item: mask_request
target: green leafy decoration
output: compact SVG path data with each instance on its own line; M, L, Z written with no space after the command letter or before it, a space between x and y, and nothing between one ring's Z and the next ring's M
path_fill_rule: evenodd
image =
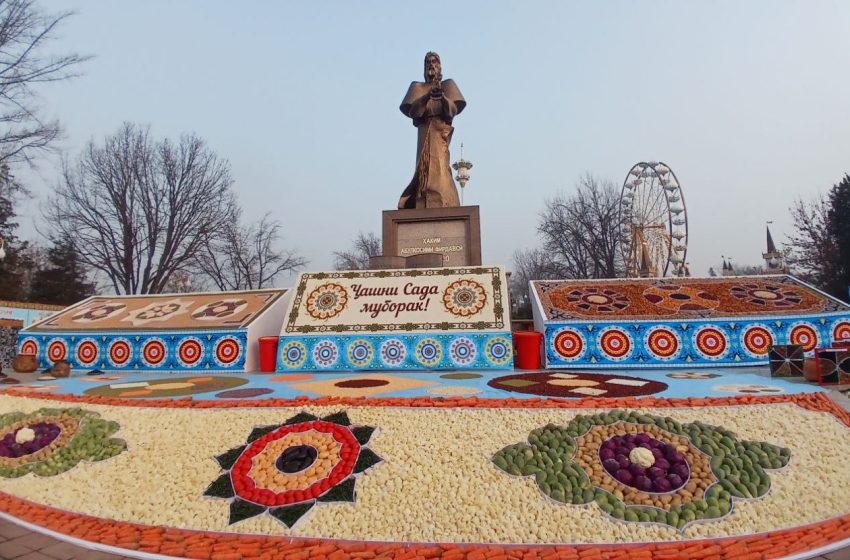
M368 448L361 448L357 461L353 470L355 474L365 471L383 460L383 459Z
M223 498L232 498L235 494L231 481L229 472L222 475L212 483L209 486L203 494L207 496Z
M375 430L375 427L365 426L360 426L354 428L352 432L354 436L357 440L360 445L366 445L369 441L371 437Z
M351 423L349 417L345 411L341 411L321 418L322 421L331 422L343 426L349 426Z
M301 412L285 421L284 425L290 425L317 420L317 417L311 414L305 412Z
M247 446L247 444L239 447L233 448L215 457L216 461L218 462L222 469L226 470L230 469Z
M340 501L354 502L355 497L354 489L355 487L355 477L349 477L349 478L340 483L332 488L326 493L316 500L323 502Z
M315 505L315 501L311 501L304 503L300 503L288 506L270 509L268 513L290 528Z
M258 515L266 511L267 507L254 504L238 498L237 498L230 503L229 525Z
M271 425L267 426L259 427L253 429L247 439L248 443L251 443L263 436L271 432L280 427L279 425Z

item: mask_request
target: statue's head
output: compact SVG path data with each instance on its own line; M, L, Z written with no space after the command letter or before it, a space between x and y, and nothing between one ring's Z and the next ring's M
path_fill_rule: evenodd
M442 81L441 63L439 55L434 52L429 52L425 55L424 66L424 75L426 82Z

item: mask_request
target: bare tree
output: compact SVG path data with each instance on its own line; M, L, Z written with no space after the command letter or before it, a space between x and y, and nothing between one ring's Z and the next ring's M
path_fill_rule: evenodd
M552 270L561 278L615 278L623 269L618 236L620 232L618 211L619 189L612 181L600 181L589 174L580 180L572 196L562 193L547 201L545 210L541 213L538 231L542 236L544 247L551 261Z
M380 256L382 251L381 239L372 232L366 233L360 231L354 240L351 248L347 251L334 252L334 265L336 270L364 270L369 268L369 258L375 256Z
M559 279L558 269L554 264L548 251L540 248L532 249L515 251L512 258L513 262L513 267L509 286L512 304L512 313L514 318L531 318L531 305L529 289L529 281L534 280Z
M227 224L219 231L214 232L208 237L196 259L196 268L222 290L257 289L271 286L273 282L282 272L295 270L304 266L308 261L294 251L275 248L280 237L281 224L266 214L260 221L249 226L242 226L236 221Z
M169 278L163 290L166 293L187 293L207 291L207 284L204 278L200 278L193 271L185 270L176 270Z
M56 15L49 15L40 11L33 0L0 0L0 163L11 163L30 160L38 152L48 148L59 135L61 130L58 120L48 121L39 116L40 110L36 88L42 83L60 81L75 76L78 65L88 58L73 54L55 56L43 54L44 50L59 25L72 14L67 12Z
M45 215L56 235L73 238L81 260L92 269L102 272L109 280L117 294L161 293L173 272L188 269L211 232L220 231L232 224L237 215L228 163L211 151L201 139L193 135L184 135L176 144L168 140L151 140L148 128L125 123L116 134L107 137L101 146L91 141L76 164L64 162L62 178L46 208Z
M790 210L794 224L794 232L788 236L789 254L788 262L800 276L818 286L822 286L826 284L830 275L828 266L832 259L831 255L838 251L833 238L829 233L829 216L830 204L825 195L819 195L808 203L800 199L796 200Z

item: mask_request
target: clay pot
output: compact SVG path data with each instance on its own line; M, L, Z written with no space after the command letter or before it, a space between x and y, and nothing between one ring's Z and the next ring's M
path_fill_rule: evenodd
M57 360L54 364L50 371L51 375L57 378L64 378L70 376L71 368L69 362L62 360Z
M818 363L817 359L813 358L806 358L805 360L803 369L804 373L804 377L807 381L816 383L819 381L818 372Z
M32 354L19 354L13 359L12 366L15 372L22 373L30 373L35 371L38 367L38 361L36 356Z

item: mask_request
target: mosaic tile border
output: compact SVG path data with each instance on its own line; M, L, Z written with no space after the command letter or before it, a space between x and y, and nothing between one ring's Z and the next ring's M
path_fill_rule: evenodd
M426 334L307 336L281 336L278 348L277 371L357 371L402 370L477 369L511 369L513 364L513 349L510 331L494 333Z
M123 332L102 333L80 332L75 333L63 332L23 332L18 335L17 352L36 354L40 368L50 367L55 360L66 359L74 369L126 370L159 372L172 371L244 371L247 345L247 330L213 331L157 331L133 333Z
M712 319L685 321L549 322L545 324L545 356L547 368L602 368L621 367L648 368L694 366L741 365L768 364L768 350L771 344L801 344L807 353L832 341L850 337L850 315L823 315L762 317L744 320Z

